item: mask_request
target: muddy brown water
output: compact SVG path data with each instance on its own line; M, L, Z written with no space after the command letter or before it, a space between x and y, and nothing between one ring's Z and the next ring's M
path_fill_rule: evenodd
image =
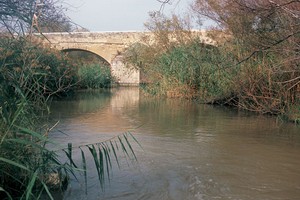
M71 200L85 199L130 200L148 199L159 200L209 200L214 199L229 200L296 200L300 199L300 127L293 124L283 123L274 117L257 115L228 108L203 105L191 101L175 99L154 99L143 96L138 88L126 88L115 88L110 90L78 92L74 98L68 100L53 102L51 119L60 120L59 124L49 137L64 146L70 142L74 145L86 144L104 140L130 130L137 139L144 149L132 142L138 161L134 162L120 157L121 169L114 164L110 181L106 180L104 191L100 189L97 175L92 160L88 158L88 192L86 196L83 177L78 177L79 181L72 179L68 188L64 194L62 199ZM80 164L80 154L74 151L75 158Z

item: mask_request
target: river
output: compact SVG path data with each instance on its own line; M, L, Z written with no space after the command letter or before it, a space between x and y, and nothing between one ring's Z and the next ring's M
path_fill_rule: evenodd
M106 182L104 192L100 189L93 161L89 163L88 180L88 192L86 196L83 178L79 176L79 182L73 179L63 197L67 200L87 199L124 200L209 200L214 199L229 200L300 200L300 127L293 124L285 123L271 116L263 116L219 106L202 105L192 101L176 99L158 99L145 97L137 87L126 87L100 91L78 92L74 98L52 103L52 119L59 120L59 124L50 135L51 139L65 146L69 141L75 145L86 144L104 140L130 130L142 146L142 149L132 141L137 158L137 162L120 158L121 167L113 166L111 180ZM80 154L75 154L75 158L80 159Z

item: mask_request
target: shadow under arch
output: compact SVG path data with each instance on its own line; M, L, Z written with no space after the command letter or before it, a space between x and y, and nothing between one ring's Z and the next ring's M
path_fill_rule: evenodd
M92 55L96 57L96 59L97 57L99 61L110 67L111 67L111 63L105 59L105 58L98 54L92 51L84 49L76 48L66 48L68 49L64 49L60 51L64 53L77 52L84 52Z

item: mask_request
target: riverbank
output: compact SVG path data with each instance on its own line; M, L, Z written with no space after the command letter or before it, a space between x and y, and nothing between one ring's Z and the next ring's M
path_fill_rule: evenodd
M283 116L289 121L296 124L300 124L300 103L299 105L295 105L294 107L290 109L286 115Z

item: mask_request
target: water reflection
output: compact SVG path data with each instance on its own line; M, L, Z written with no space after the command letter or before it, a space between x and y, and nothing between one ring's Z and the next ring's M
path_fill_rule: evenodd
M57 132L52 134L52 138L63 144L69 142L81 144L99 141L131 129L145 150L135 147L139 162L140 163L128 166L126 160L122 161L122 170L114 169L112 181L106 187L105 193L100 190L95 172L89 172L89 195L85 196L82 186L74 181L65 195L65 199L186 199L298 199L300 195L300 135L300 128L292 124L279 124L273 117L260 116L227 108L201 105L191 101L172 99L153 99L144 97L137 88L124 88L101 92L79 93L75 99L53 103L53 118L62 120L58 129L68 135ZM94 170L92 165L89 170Z

